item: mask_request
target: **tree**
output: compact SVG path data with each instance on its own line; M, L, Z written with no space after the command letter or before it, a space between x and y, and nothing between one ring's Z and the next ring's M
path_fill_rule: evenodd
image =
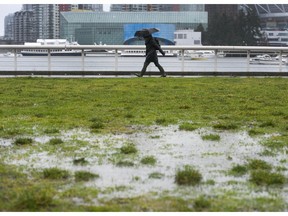
M206 32L202 24L199 24L195 30L197 32L201 32L201 34L202 40L201 38L202 44L206 44L207 39Z
M206 44L213 45L257 45L257 41L262 37L260 30L260 21L258 16L255 10L248 10L246 14L242 9L235 18L228 16L224 13L220 15L219 14L215 15L209 24L206 34L207 36L204 41Z
M253 10L248 10L246 17L246 26L247 26L245 34L245 38L244 38L247 45L257 45L257 41L261 38L262 38L262 35L260 31L260 20L257 14L255 9Z

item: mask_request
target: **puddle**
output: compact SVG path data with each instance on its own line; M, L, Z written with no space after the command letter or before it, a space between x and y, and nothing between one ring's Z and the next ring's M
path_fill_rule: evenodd
M28 147L15 149L11 140L0 139L1 155L6 154L4 158L4 162L10 164L23 165L29 168L34 168L41 169L51 167L56 167L66 169L72 172L83 170L99 174L100 178L84 183L88 186L100 188L103 192L99 194L98 198L127 197L139 196L147 193L154 192L158 194L169 191L172 194L181 194L182 197L196 196L200 193L208 194L213 193L218 189L223 189L225 190L234 189L249 194L249 190L245 183L248 179L248 175L241 177L235 177L225 174L234 164L243 164L249 159L260 158L259 154L265 149L258 143L266 136L258 138L251 137L245 132L218 132L208 129L200 129L192 132L182 131L178 130L178 126L161 127L157 126L145 128L145 131L132 134L104 135L93 134L88 131L78 129L64 132L59 136L64 141L65 149L61 147L52 152L48 152L44 147L52 137L44 136L35 137L37 148ZM189 187L189 190L195 190L195 193L187 193L185 187L178 187L174 181L176 171L186 165L190 165L199 170L203 177L203 182L212 180L216 183L213 185L204 184L197 187ZM134 143L138 151L137 158L133 159L134 167L120 167L115 165L115 161L120 148L125 143ZM154 156L157 160L156 166L148 166L140 163L141 159L145 156ZM275 157L261 157L261 159L275 165L282 159L286 159L286 155L279 154ZM203 140L201 136L209 134L218 134L220 137L220 141L211 141ZM73 159L83 157L88 161L88 165L83 166L73 165ZM163 175L158 178L150 178L151 173L159 173ZM233 181L237 183L233 185L228 183Z

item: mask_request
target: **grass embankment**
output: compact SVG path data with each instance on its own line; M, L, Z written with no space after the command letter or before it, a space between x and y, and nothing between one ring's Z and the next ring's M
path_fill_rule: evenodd
M280 135L263 143L267 148L266 155L273 155L287 147L288 136L288 80L279 78L266 78L262 79L248 78L205 78L189 79L169 78L161 79L157 78L129 79L55 79L33 78L12 78L8 79L0 79L0 138L15 138L15 148L29 145L31 136L38 134L50 134L57 133L62 130L77 128L84 128L96 133L135 132L133 125L178 124L181 130L192 130L203 127L212 127L218 130L247 130L251 136L267 133L279 133ZM262 197L247 199L238 199L236 194L229 192L220 196L200 196L195 199L176 198L172 196L162 196L158 198L142 197L121 199L117 198L98 204L75 205L71 198L77 197L92 204L93 197L97 196L99 189L86 187L81 183L84 179L97 178L98 176L92 173L75 173L76 185L64 191L64 186L74 182L72 175L64 170L46 170L42 171L36 170L27 176L20 168L8 166L0 159L0 210L5 211L280 211L285 209L286 204L278 197L272 198ZM250 184L256 187L263 185L270 185L272 180L267 183L257 177L256 173L264 170L251 170ZM50 145L54 146L61 145L62 140L50 141ZM238 165L233 171L244 167L244 173L248 172L244 165ZM285 184L285 178L281 175L281 185ZM59 176L62 178L48 178L47 173L51 176ZM153 165L157 160L153 158L152 162L146 162ZM269 171L265 171L264 175L269 175ZM282 163L287 167L287 161Z
M33 128L37 127L37 129L45 133L53 132L58 130L78 127L111 132L128 131L130 125L141 124L147 125L156 123L161 124L177 124L181 121L193 121L196 126L213 126L220 129L238 128L245 126L252 128L251 133L257 133L268 128L278 132L287 130L288 112L287 94L288 90L286 79L249 79L231 78L163 79L80 79L63 79L20 78L16 79L0 79L0 118L1 122L0 129L0 136L7 137L21 134L33 133Z

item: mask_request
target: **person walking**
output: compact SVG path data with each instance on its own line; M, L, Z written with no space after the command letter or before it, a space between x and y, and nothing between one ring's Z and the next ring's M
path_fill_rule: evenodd
M144 36L146 49L146 58L142 69L140 75L139 73L135 73L136 76L141 77L145 74L147 67L152 61L159 70L161 74L161 77L166 77L166 74L163 68L159 63L157 54L157 50L159 50L162 55L165 56L165 53L160 46L160 45L156 40L158 39L153 38L151 34Z

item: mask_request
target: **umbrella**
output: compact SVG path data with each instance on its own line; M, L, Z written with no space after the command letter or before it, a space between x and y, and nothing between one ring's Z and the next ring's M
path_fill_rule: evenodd
M146 29L142 29L135 32L134 36L137 37L145 37L150 35L156 32L159 32L159 29L155 28L144 28Z

